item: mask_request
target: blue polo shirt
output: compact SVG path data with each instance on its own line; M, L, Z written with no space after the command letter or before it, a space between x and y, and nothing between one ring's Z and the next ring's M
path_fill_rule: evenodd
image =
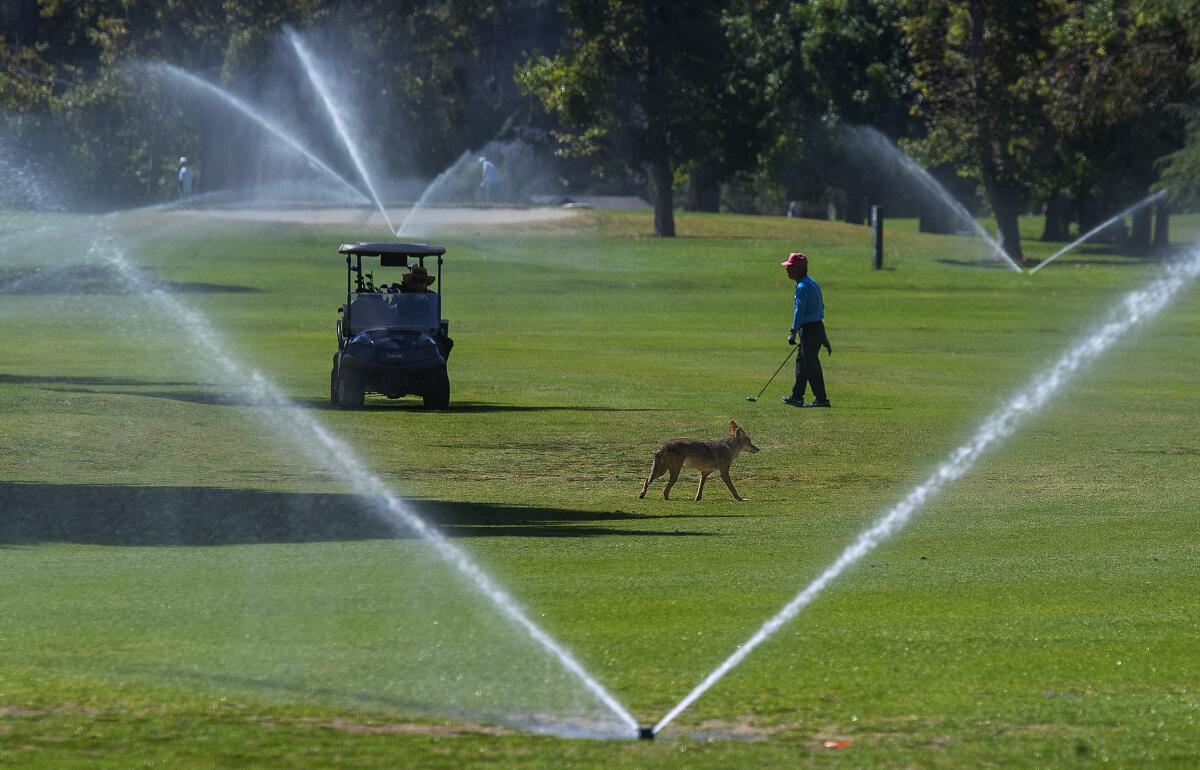
M795 310L793 323L791 328L799 330L803 324L823 320L824 312L823 298L820 286L808 275L797 282L795 293Z

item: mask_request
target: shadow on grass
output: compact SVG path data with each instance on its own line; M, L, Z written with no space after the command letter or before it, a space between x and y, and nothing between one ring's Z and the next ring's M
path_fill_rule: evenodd
M154 386L196 386L200 383L162 381L158 382L124 378L96 377L12 375L0 374L0 384L43 385L52 390L83 395L117 395L160 399L204 405L248 407L297 407L314 410L344 411L331 404L328 398L300 398L268 403L247 394L218 390L122 390L116 388ZM526 405L489 403L465 401L452 403L447 411L458 413L549 412L558 411L585 412L663 412L675 410L655 408L633 408L584 405ZM392 400L370 396L360 411L375 412L405 411L426 412L420 399L416 397ZM113 389L99 390L82 386Z
M1148 265L1151 260L1134 258L1114 259L1103 259L1079 257L1070 258L1066 257L1058 257L1047 267L1060 266L1064 267L1075 266L1123 267L1134 267ZM1032 260L1027 264L1030 268L1035 267L1044 260Z
M216 390L203 391L195 390L122 390L118 389L102 390L78 387L70 388L48 388L54 391L83 395L109 395L142 397L205 405L223 406L278 407L292 406L289 402L270 403L238 393ZM124 385L144 385L149 383L128 382Z
M209 407L257 407L264 408L295 407L325 411L345 411L329 403L329 398L294 398L272 404L243 393L215 390L96 390L85 387L64 387L68 385L194 385L194 383L141 383L135 380L122 381L118 380L100 381L104 378L34 378L24 378L25 383L63 386L49 389L89 396L136 396L144 398L160 398L192 404L203 404ZM448 411L464 414L488 414L506 411L673 411L668 409L609 407L579 407L569 404L491 404L465 401L451 402ZM380 413L391 411L427 411L418 397L392 399L369 397L359 410ZM6 380L4 375L0 375L0 384L13 380Z
M642 407L614 407L594 405L537 405L505 404L465 401L456 402L452 400L447 411L457 413L485 413L562 411L575 412L656 412L675 411L667 409ZM411 398L392 400L381 398L369 397L362 408L366 411L425 411L419 398ZM328 399L295 399L296 406L318 410L345 411L332 405Z
M988 269L997 269L1012 270L1011 266L1005 262L998 260L990 259L970 260L947 258L937 258L936 262L953 266L964 267Z
M480 724L507 725L516 729L541 730L558 726L565 730L572 728L570 720L557 720L545 715L527 715L512 712L468 708L445 703L407 698L384 691L367 691L314 685L310 680L294 680L177 668L163 666L137 665L115 668L115 673L128 677L139 677L183 688L194 694L198 689L222 693L235 702L248 696L298 704L318 703L328 705L351 704L355 707L392 712L400 720L412 718L441 721L449 719L459 724L449 726L436 724L426 726L429 733L453 734L475 732L482 729ZM344 725L354 725L354 714L340 716ZM360 718L377 723L378 714L363 714ZM406 732L423 732L418 725L410 725ZM588 725L577 725L575 729L583 729Z
M0 295L17 296L40 296L57 295L80 296L118 296L135 294L128 280L112 267L107 265L74 264L48 267L38 266L23 268L0 269ZM263 289L237 285L226 285L204 282L176 282L156 280L149 271L142 271L149 283L170 293L188 294L231 293L261 293Z
M172 381L153 381L116 377L93 376L45 375L17 375L0 373L0 384L75 386L82 386L89 385L94 386L123 387L136 386L195 386L199 383ZM79 390L83 393L96 392L102 391L93 391Z
M0 482L0 546L55 542L123 546L203 546L399 539L415 536L411 529L390 524L371 498L348 494L302 493L217 488L110 485L76 485ZM422 500L408 500L414 510L441 533L450 537L518 536L523 537L658 536L704 536L708 533L651 531L599 525L593 522L634 522L657 518L711 518L705 515L644 516L621 511L603 512Z

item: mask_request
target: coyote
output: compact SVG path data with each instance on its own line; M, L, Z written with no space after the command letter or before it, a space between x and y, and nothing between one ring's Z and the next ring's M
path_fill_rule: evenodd
M730 466L739 453L744 450L754 453L759 451L743 429L731 420L729 424L729 433L726 438L714 440L673 439L666 442L655 452L651 470L643 485L639 498L644 498L650 483L668 471L670 475L663 491L663 499L669 499L669 492L677 480L682 467L686 465L698 469L701 474L695 500L700 501L706 479L714 471L719 471L722 479L728 487L735 500L742 501L729 476Z

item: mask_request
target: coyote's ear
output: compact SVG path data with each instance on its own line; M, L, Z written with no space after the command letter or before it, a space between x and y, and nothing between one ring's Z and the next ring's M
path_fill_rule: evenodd
M737 435L738 431L740 430L739 426L735 422L731 420L729 424L729 434L732 436Z

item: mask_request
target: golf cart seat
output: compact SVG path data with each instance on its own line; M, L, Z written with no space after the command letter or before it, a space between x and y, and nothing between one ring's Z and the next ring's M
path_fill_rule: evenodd
M431 292L419 293L359 293L351 300L349 316L350 323L349 336L367 330L380 329L426 331L439 329L439 309L438 294Z

